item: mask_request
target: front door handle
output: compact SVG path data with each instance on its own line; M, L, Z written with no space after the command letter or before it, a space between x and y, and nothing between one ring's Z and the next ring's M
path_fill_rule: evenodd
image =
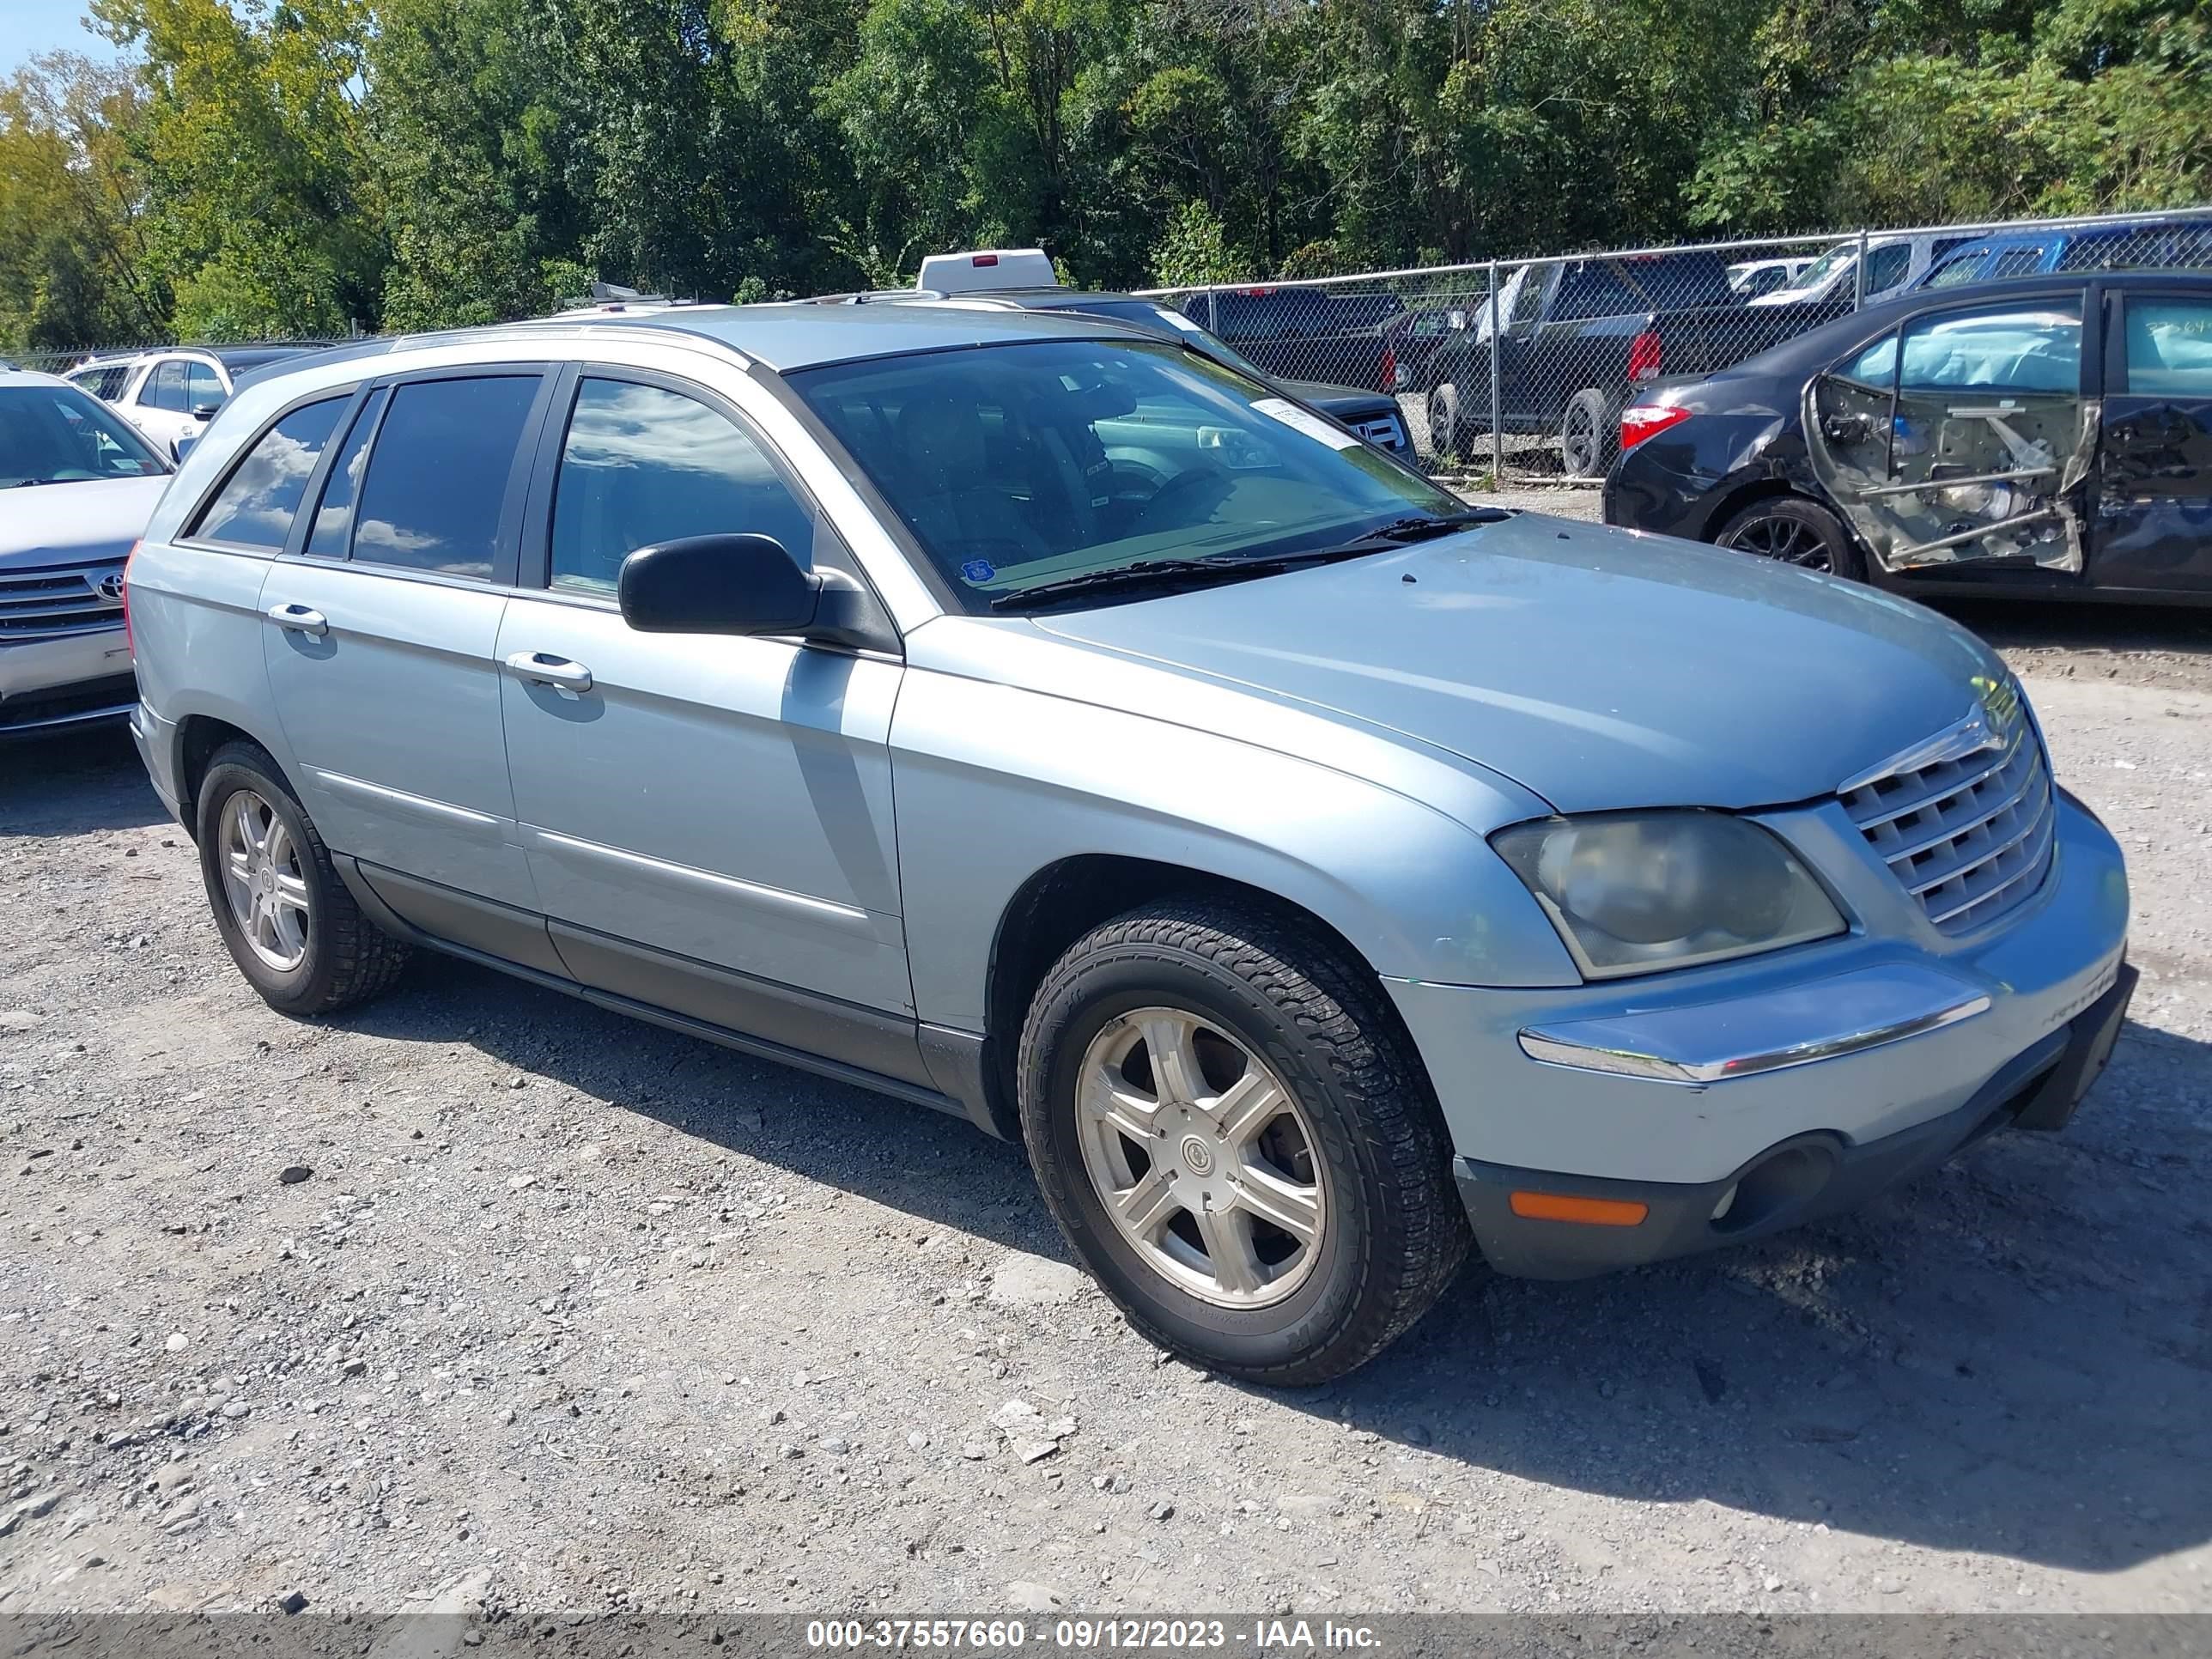
M589 692L594 682L590 670L578 662L544 653L516 653L505 659L506 670L526 682L545 684L575 693Z
M319 638L328 634L328 623L323 614L308 607L295 604L282 604L270 607L265 613L268 619L283 628Z

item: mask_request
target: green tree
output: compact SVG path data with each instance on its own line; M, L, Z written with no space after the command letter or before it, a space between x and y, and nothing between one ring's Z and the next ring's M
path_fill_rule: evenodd
M80 55L56 54L39 58L0 87L0 344L31 349L153 338L167 324L170 296L148 270L143 235L143 201L127 149L142 115L135 74L128 68L95 64Z

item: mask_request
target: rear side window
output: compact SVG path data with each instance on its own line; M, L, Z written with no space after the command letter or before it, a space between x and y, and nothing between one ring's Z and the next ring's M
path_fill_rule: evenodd
M1875 249L1869 254L1865 292L1869 295L1883 292L1904 280L1910 268L1912 250L1910 245L1900 243Z
M1569 320L1615 316L1659 308L1626 282L1611 262L1589 261L1570 264L1563 276L1553 310L1554 319Z
M490 579L506 489L539 380L535 374L428 380L402 385L395 390L374 442L361 489L351 556L356 561L479 580Z
M186 409L186 364L182 359L167 359L157 364L141 391L138 400L143 405L181 412Z
M304 551L309 556L342 560L347 556L353 513L369 447L390 392L388 388L379 388L367 399L330 472Z
M2148 300L2130 296L2125 306L2126 392L2135 395L2196 398L2212 397L2212 301L2175 298Z
M2079 391L2081 329L2077 305L2072 301L2039 301L2029 305L1943 313L1916 319L1904 328L1901 387L1906 391L1960 391L2074 394Z
M781 479L757 441L728 417L697 399L656 386L587 377L581 381L562 453L554 501L550 582L556 588L611 596L624 558L639 548L676 538L712 533L759 533L773 537L803 564L811 559L812 514Z
M254 548L282 550L314 467L350 397L349 392L302 406L283 417L262 435L211 501L193 533L199 539Z
M186 365L186 409L195 410L211 406L219 408L228 395L214 368L205 363L194 362Z
M2008 249L2000 254L1991 274L1995 277L2034 273L2043 255L2042 248L2031 246Z

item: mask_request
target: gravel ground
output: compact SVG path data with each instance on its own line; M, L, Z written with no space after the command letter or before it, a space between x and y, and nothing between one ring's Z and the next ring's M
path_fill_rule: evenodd
M1567 1287L1467 1275L1411 1337L1354 1378L1316 1394L1276 1395L1223 1382L1157 1355L1066 1263L1016 1151L953 1121L690 1041L450 961L421 959L391 998L342 1022L298 1024L267 1012L227 961L206 919L193 857L116 735L0 751L0 1610L308 1607L917 1612L1076 1608L1256 1610L2212 1609L2212 952L2203 882L2212 838L2212 635L2200 623L2092 612L1980 617L2023 665L2066 781L2109 818L2133 860L2142 990L2106 1081L2064 1137L2002 1137L1858 1217L1731 1254Z

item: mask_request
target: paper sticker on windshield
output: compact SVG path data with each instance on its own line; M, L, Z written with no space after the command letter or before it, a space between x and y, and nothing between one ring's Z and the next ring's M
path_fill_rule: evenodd
M988 560L975 559L963 563L961 568L961 573L964 580L972 585L981 586L988 583L996 576L995 568Z
M1171 325L1185 331L1194 333L1204 333L1204 330L1197 322L1181 312L1169 307L1161 307L1158 313Z
M1357 447L1362 441L1351 433L1340 428L1322 418L1284 399L1269 398L1256 400L1250 407L1287 426L1340 451Z

